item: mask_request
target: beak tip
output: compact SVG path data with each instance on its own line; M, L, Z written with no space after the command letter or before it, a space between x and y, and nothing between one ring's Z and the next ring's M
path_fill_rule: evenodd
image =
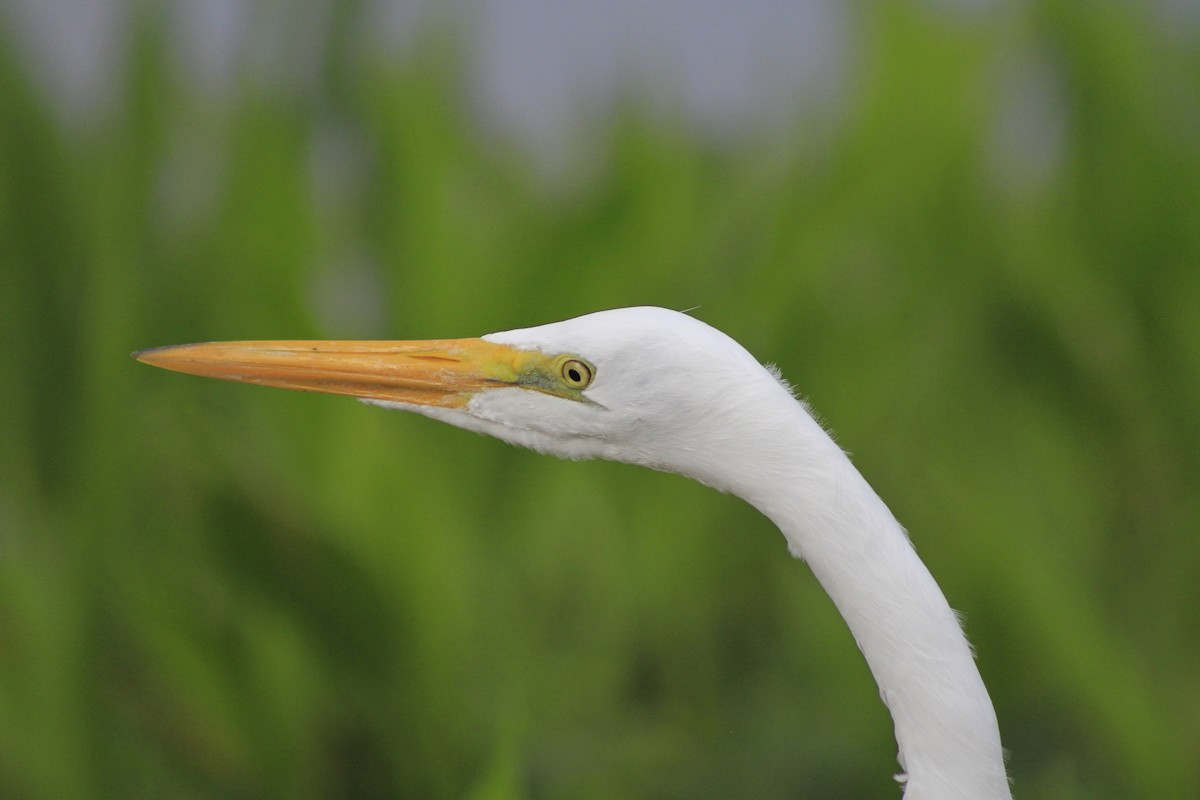
M169 345L146 348L135 351L130 354L133 359L152 366L178 370L177 365L185 361L198 345L184 344L186 345Z
M164 346L140 349L131 353L131 357L136 360L145 363L151 363L151 360L156 353L174 348L176 346Z

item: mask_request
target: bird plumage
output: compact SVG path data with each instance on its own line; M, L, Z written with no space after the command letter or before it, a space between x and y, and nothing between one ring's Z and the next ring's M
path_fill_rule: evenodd
M604 458L680 473L750 502L780 528L793 555L806 561L845 619L893 717L907 800L999 800L1011 797L994 710L956 616L896 520L846 456L783 381L727 335L690 316L665 309L643 307L604 311L552 324L485 335L481 340L386 343L244 343L186 346L141 354L144 361L199 374L360 396L370 403L415 412L525 447L571 459Z

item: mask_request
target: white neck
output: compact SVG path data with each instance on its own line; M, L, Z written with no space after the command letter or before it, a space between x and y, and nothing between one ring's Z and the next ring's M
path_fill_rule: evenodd
M995 713L959 622L932 576L914 551L902 527L840 449L798 403L788 400L793 408L783 430L750 430L742 440L754 462L764 466L752 479L723 480L717 473L701 477L748 500L780 527L794 555L806 561L847 622L893 717L901 767L907 773L905 800L1007 800L1011 799Z

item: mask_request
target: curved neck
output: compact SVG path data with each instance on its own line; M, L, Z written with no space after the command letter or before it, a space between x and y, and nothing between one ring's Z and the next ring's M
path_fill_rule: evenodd
M715 474L707 478L751 503L780 527L794 556L806 561L845 619L879 687L882 698L893 717L901 767L906 774L905 800L1007 800L1011 797L994 710L956 616L898 522L844 454L798 402L786 398L795 409L780 413L791 417L781 431L758 428L739 441L751 450L745 455L764 468L750 479L723 481Z

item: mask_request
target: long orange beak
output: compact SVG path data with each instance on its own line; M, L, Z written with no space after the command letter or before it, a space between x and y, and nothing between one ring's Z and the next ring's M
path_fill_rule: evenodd
M476 339L417 341L260 341L222 342L162 347L135 352L133 357L148 364L190 374L305 391L348 395L361 398L430 406L457 407L467 404L472 394L483 389L515 385L527 361L542 355Z

